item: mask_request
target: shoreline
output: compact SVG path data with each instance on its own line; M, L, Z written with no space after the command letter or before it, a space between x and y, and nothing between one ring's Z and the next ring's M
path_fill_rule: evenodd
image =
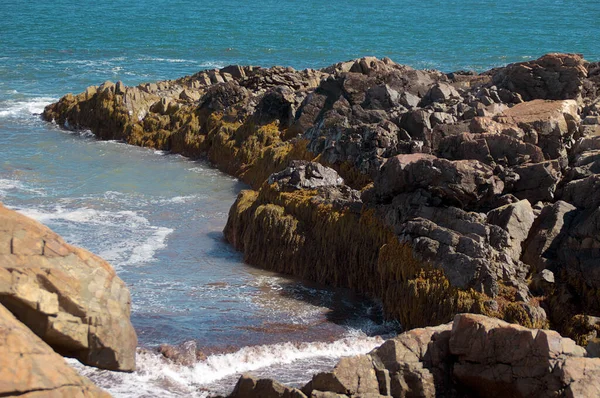
M204 155L219 169L248 183L256 190L243 192L231 209L225 235L250 264L335 286L347 287L383 300L387 315L409 328L446 323L458 312L478 312L534 327L551 326L583 343L595 335L598 326L587 321L586 314L597 315L594 285L581 297L565 296L564 290L580 289L585 282L568 270L557 269L556 259L546 256L548 247L562 243L550 232L579 214L592 212L595 204L578 197L573 187L583 186L594 197L595 168L593 158L582 171L573 159L595 149L598 67L576 55L559 54L499 68L478 75L415 70L386 59L364 58L317 70L297 71L284 67L262 68L232 66L175 80L128 87L107 82L76 96L70 94L45 109L43 118L73 129L91 129L99 139L121 139L130 144L165 150L192 158ZM567 249L593 256L594 245ZM293 161L312 161L333 169L319 169L316 163L289 164ZM270 183L263 183L276 172L284 172Z

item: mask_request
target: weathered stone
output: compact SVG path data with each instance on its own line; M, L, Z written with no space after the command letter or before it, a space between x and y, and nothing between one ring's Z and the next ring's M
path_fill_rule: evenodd
M565 185L561 196L561 200L568 202L582 209L592 209L600 206L600 175L593 175L584 179L570 182Z
M523 261L532 266L535 271L539 272L547 268L552 265L557 256L557 251L562 239L568 230L570 224L576 213L576 208L568 203L563 201L557 201L557 202L544 208L532 226L529 236L523 246Z
M584 66L583 56L576 54L548 54L536 60L513 64L498 70L493 77L493 83L497 86L520 94L525 101L537 99L550 99L554 100L567 99L576 99L581 93L583 81L587 75L587 71Z
M302 389L308 396L313 390L334 392L340 394L345 394L353 396L357 394L379 394L379 384L371 358L365 355L350 357L343 357L338 363L332 372L320 373L314 376L307 386Z
M5 242L10 238L12 242L12 251L1 256L0 267L0 302L58 352L66 356L73 356L85 364L108 369L132 371L135 367L135 351L137 340L135 332L130 322L130 297L128 289L109 264L89 252L66 244L61 238L46 227L22 215L0 206L0 234Z
M573 100L555 101L535 100L518 104L496 117L496 121L510 125L516 125L527 134L535 134L537 137L537 144L542 150L547 159L556 159L567 155L566 149L570 147L574 137L578 131L579 120L580 121L577 102Z
M527 199L531 203L535 203L539 201L550 201L554 199L557 186L562 176L561 168L558 161L546 161L546 162L531 164L516 167L512 170L518 175L518 179L513 184L509 191L520 199Z
M238 381L233 391L229 396L229 398L306 398L306 395L301 391L297 389L288 387L271 379L256 379L249 375L242 375Z
M98 397L109 398L110 394L103 391L86 378L78 374L66 362L38 337L12 315L7 309L0 304L0 397L25 397L29 398L38 397L72 397L87 398Z
M270 176L268 182L270 184L278 183L279 186L285 189L297 190L300 189L315 189L319 187L324 187L339 186L343 184L343 180L336 171L330 168L323 166L319 163L303 161L293 161L288 168L280 172Z
M592 364L597 359L584 359L585 349L576 345L572 340L562 337L554 331L527 329L517 325L512 325L499 320L477 315L462 314L455 317L450 342L450 353L457 356L453 371L454 376L459 384L479 395L494 397L512 396L517 397L540 396L553 396L570 384L563 376L553 371L554 367L562 367L570 358L579 362ZM581 374L575 378L580 380Z
M379 197L384 200L404 192L411 192L420 188L426 189L443 200L461 207L484 201L501 192L504 188L502 183L493 174L493 170L488 166L477 161L469 161L463 160L455 161L420 155L399 155L388 160L375 180L375 189Z
M529 231L535 220L535 216L532 208L528 200L523 200L516 203L509 204L493 210L488 213L487 220L488 223L498 225L509 233L511 240L511 248L510 252L512 257L515 261L519 261L521 254L521 245L528 238Z

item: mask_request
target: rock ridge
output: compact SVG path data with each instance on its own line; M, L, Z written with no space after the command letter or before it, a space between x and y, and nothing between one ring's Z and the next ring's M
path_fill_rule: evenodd
M342 62L320 70L231 66L174 80L129 87L108 82L77 95L69 94L45 109L43 118L67 128L90 129L101 139L118 139L194 157L204 156L222 170L249 183L255 189L242 192L232 207L224 234L250 264L328 284L348 287L381 300L388 317L399 320L407 329L449 322L456 313L475 312L536 328L551 326L582 343L595 338L600 327L600 276L599 210L600 108L598 66L577 54L547 54L536 60L512 64L479 74L422 70L371 57Z

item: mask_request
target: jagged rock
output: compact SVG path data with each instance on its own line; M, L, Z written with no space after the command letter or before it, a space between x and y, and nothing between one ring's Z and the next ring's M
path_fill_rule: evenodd
M229 398L306 398L306 395L301 391L297 389L288 387L271 379L261 379L257 380L249 375L242 375L238 381L233 391L229 396Z
M544 161L543 153L539 147L522 141L504 134L475 134L463 133L442 139L438 151L441 157L457 160L468 159L478 160L489 165L499 165L511 167L528 163L536 163Z
M566 272L567 276L567 283L574 287L581 296L581 300L589 310L592 316L600 313L600 300L598 293L600 289L600 204L595 207L578 213L573 219L568 230L566 230L558 251L558 261Z
M536 60L513 64L498 70L493 77L493 83L500 88L505 88L522 96L525 101L540 99L550 99L554 100L569 99L576 99L581 93L583 81L587 76L587 71L584 66L583 56L576 54L547 54Z
M110 394L103 391L86 378L80 375L66 363L64 359L55 352L0 304L0 397L22 397L26 398L43 397L70 397L89 398L96 397L109 398Z
M461 96L457 90L453 86L447 83L441 82L433 85L426 94L423 98L420 105L425 106L432 103L439 102L448 102L453 100L457 101L461 99Z
M321 187L330 187L342 185L344 181L335 170L325 167L318 163L303 161L293 161L288 168L280 172L270 176L268 182L270 184L278 183L279 186L285 189L295 190L302 189L315 189Z
M201 105L200 106L201 109L207 109L213 111L222 111L229 107L234 105L246 99L249 95L248 91L243 87L242 87L235 81L225 83L212 85L200 100Z
M107 369L130 371L135 369L135 351L137 340L135 332L130 322L130 296L127 287L108 263L85 250L68 245L56 234L41 224L0 205L0 302L35 333L62 355L75 357L85 364Z
M312 379L302 390L306 395L310 396L313 390L333 392L339 394L344 394L352 396L359 394L379 394L379 384L371 358L366 355L360 355L351 357L343 357L331 372L320 373L312 377Z
M589 380L589 376L575 370L579 367L595 369L600 360L584 358L585 348L576 345L574 341L562 337L555 331L529 329L484 316L468 314L460 314L455 317L449 345L451 354L457 356L453 369L453 374L459 385L463 386L479 396L500 397L511 396L516 397L545 396L555 396L561 393L563 389ZM565 372L571 374L572 378L564 377ZM595 381L592 389L598 388Z
M405 192L411 192L420 188L428 190L443 200L460 207L464 207L478 202L482 202L501 192L504 188L502 182L493 175L493 170L488 166L478 161L468 161L464 160L452 161L429 156L415 155L399 155L390 159L382 168L375 181L375 189L378 196L383 200Z
M197 91L195 91L188 89L184 89L179 96L180 99L187 101L194 102L199 101L201 97L201 93Z
M369 354L348 358L342 358L334 370L317 375L302 390L309 396L317 398L366 397L403 397L469 397L474 396L497 397L519 397L596 396L600 391L600 358L585 358L586 350L570 339L561 337L557 332L539 329L529 329L485 316L470 314L457 314L451 324L411 330L389 340ZM271 395L259 395L255 393L258 383L246 376L242 376L232 397L283 397L282 393ZM286 387L278 384L278 391L285 391ZM238 395L243 388L247 395Z
M558 161L548 161L539 163L522 165L514 168L513 171L518 177L510 184L510 192L520 199L527 199L531 203L535 203L539 201L550 201L554 199L557 186L562 176L560 164Z
M490 211L487 216L487 222L491 224L497 225L508 232L511 239L511 248L510 252L512 257L517 262L521 256L521 245L527 239L530 229L534 222L535 216L532 207L528 200L521 200L521 201L503 206Z
M381 346L370 353L377 370L387 382L380 383L380 394L396 397L409 397L413 396L426 397L436 397L451 389L451 379L447 376L450 372L451 366L448 358L451 324L412 330L387 341Z
M533 224L530 231L529 236L523 246L523 261L532 266L535 271L539 272L551 266L554 260L557 256L557 251L562 239L568 230L571 222L576 214L576 208L568 203L563 201L557 201L557 202L544 208Z
M276 120L283 126L288 127L294 119L296 109L298 105L295 99L294 91L286 86L281 86L270 89L263 97L259 103L256 110L256 119L261 124L266 124Z
M593 175L584 179L570 182L565 185L561 196L561 200L568 202L580 208L589 209L597 208L600 204L600 175Z

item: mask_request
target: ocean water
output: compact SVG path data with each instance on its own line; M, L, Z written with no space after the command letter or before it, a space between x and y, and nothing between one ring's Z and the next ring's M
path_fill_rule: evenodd
M83 91L87 85L120 80L129 85L193 74L199 70L235 64L274 65L315 68L362 56L386 56L417 68L435 68L447 72L463 69L481 71L504 64L535 58L549 51L582 52L588 60L600 60L600 1L523 0L519 2L484 0L417 1L383 0L378 2L267 0L257 3L240 1L142 0L85 2L1 0L0 11L0 201L50 226L72 243L85 247L110 261L129 286L133 297L132 320L139 336L138 372L129 374L94 370L70 360L73 366L118 397L206 396L229 391L242 371L274 377L299 386L315 372L332 367L340 356L367 352L381 342L381 336L395 333L399 325L383 322L377 305L343 290L328 289L243 265L242 256L225 243L221 234L230 205L244 185L210 167L206 162L113 142L98 142L90 132L66 132L38 118L43 107L66 93ZM181 344L195 344L207 357L188 367L167 363L152 349L161 344Z

